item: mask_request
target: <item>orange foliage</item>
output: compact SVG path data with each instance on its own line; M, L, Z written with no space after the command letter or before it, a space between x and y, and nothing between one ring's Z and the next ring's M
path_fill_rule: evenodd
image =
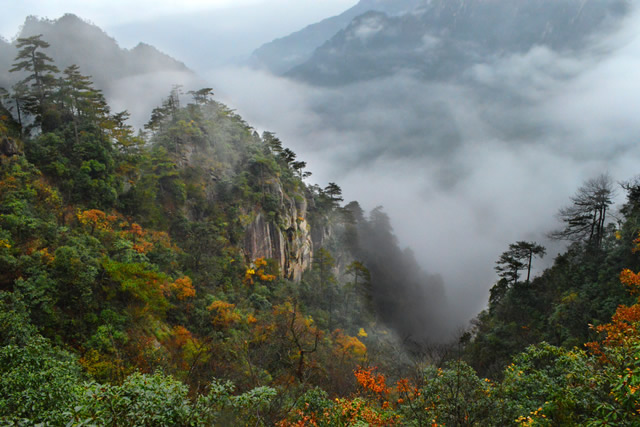
M95 209L84 211L78 211L76 215L79 222L85 227L89 227L92 235L96 231L107 233L114 233L113 237L118 236L123 239L129 240L132 244L132 249L138 253L145 254L151 251L156 245L177 251L179 250L176 246L172 244L168 235L166 232L161 232L145 230L137 223L129 223L119 214L108 215L102 211ZM52 197L58 197L55 193Z
M342 425L346 426L353 425L384 426L400 425L400 416L381 413L370 402L357 398L353 399L341 398L336 398L334 407L329 409L325 409L322 413L308 412L309 405L307 403L305 410L297 410L293 416L294 420L283 420L276 424L279 427L294 427L326 425ZM383 405L382 410L388 409L388 401L387 406Z
M386 377L382 374L378 374L374 373L377 368L373 367L366 369L360 367L353 372L358 382L365 390L369 390L376 394L381 395L385 395L389 393L390 389L386 385Z
M19 186L18 182L14 176L10 176L4 180L0 180L0 195L2 195L6 192L8 191L12 191L16 190Z
M103 211L95 209L84 211L79 211L76 216L78 220L82 225L87 226L91 228L91 233L97 230L98 231L108 232L112 231L112 227L117 218L113 215L107 216Z
M629 269L624 269L620 275L620 281L625 285L630 288L630 292L633 294L637 294L640 293L640 275L633 272Z
M187 275L176 280L172 283L169 286L179 300L183 300L187 298L194 297L196 294L195 288L193 287L192 280Z
M185 327L181 326L175 326L173 329L173 344L177 347L181 347L185 345L189 341L193 339L191 332L186 329Z
M240 320L241 318L240 314L235 311L235 304L228 303L220 300L215 300L207 309L212 313L213 317L212 321L213 325L218 327L225 328Z
M44 262L48 264L51 264L55 259L54 255L50 254L48 250L48 248L44 248L39 251L39 252ZM0 242L1 244L1 240Z
M401 379L397 381L397 385L396 388L398 393L407 393L412 392L414 388L411 385L408 379Z
M607 349L622 348L629 350L640 338L638 327L640 324L640 301L631 306L620 305L613 316L611 322L606 324L600 325L594 328L598 332L606 334L605 338L600 342L592 342L585 344L593 353L599 355L604 363L612 362L606 356ZM629 269L624 269L620 274L620 280L624 285L628 287L631 294L640 294L640 274L634 272ZM640 250L640 237L633 242L637 245L633 250L634 253Z
M120 233L121 237L126 238L132 241L134 250L140 253L147 253L153 249L155 245L161 245L162 247L176 249L178 249L171 244L168 234L165 232L161 232L144 230L141 226L136 223L129 224L126 221L119 224L122 230Z
M596 331L607 334L602 342L592 342L585 344L593 353L599 355L604 363L608 361L602 348L627 347L638 340L638 327L640 320L640 304L635 304L629 307L622 305L617 308L616 312L612 318L612 322L595 327Z

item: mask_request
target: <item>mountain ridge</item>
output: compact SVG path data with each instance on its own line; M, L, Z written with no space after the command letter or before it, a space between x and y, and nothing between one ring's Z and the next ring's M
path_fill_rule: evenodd
M314 50L346 26L356 17L369 11L382 11L392 15L402 14L414 8L422 0L360 0L360 2L339 15L327 18L317 23L308 26L287 36L276 39L263 45L254 51L249 62L254 66L267 69L276 74L281 74L302 63L312 55Z
M314 50L307 60L281 73L286 76L312 84L323 85L337 85L390 75L400 69L410 70L427 79L440 79L460 75L461 70L503 54L528 51L535 46L544 46L557 51L580 51L595 34L611 32L630 11L632 2L625 0L599 0L588 2L573 0L550 1L545 0L517 3L500 0L484 1L452 1L430 0L418 2L410 12L395 15L371 10L353 17L348 24ZM289 43L302 36L301 31L288 36ZM263 62L268 62L267 49L262 49Z
M78 65L83 73L90 76L95 85L104 92L107 99L116 107L123 108L131 94L143 89L159 93L151 103L129 107L137 125L141 125L150 111L153 105L159 102L161 96L169 92L172 85L197 86L202 87L204 84L198 76L184 64L148 44L141 42L131 49L121 48L116 40L99 27L73 14L66 14L56 19L43 19L33 16L27 17L17 38L24 38L42 34L44 40L50 44L48 54L56 59L56 64L61 70L73 64ZM14 42L0 42L0 86L8 89L24 76L20 73L8 73L17 53Z

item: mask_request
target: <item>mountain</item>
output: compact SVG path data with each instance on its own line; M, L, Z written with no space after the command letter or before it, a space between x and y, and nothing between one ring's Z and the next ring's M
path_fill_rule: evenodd
M72 14L67 14L55 20L39 19L33 16L27 17L18 38L24 38L41 34L44 41L49 42L48 55L54 58L60 71L72 64L78 65L83 74L90 75L93 81L115 108L127 108L124 104L134 104L125 99L133 95L143 99L141 91L158 93L151 102L157 104L162 96L166 95L173 84L202 87L200 79L184 64L161 52L153 46L141 43L131 49L124 49L100 28ZM24 76L17 73L8 73L17 53L14 43L1 42L0 50L0 87L9 88ZM145 102L143 107L136 104L128 107L134 116L147 116L152 104Z
M585 182L559 213L564 226L557 234L573 241L545 272L530 280L532 261L546 250L533 242L518 241L498 258L500 279L491 290L489 304L470 329L449 345L433 345L439 329L453 328L441 278L426 273L411 251L400 249L389 218L379 206L366 215L356 201L342 206L342 189L331 181L325 188L307 183L306 165L270 131L260 135L235 112L213 99L210 88L198 90L187 104L176 88L153 110L145 133L136 133L121 114L113 114L88 79L74 69L70 79L45 78L12 97L0 97L0 420L2 425L241 425L272 426L433 425L498 427L524 425L639 425L640 291L640 177L622 184L628 199L618 212L614 207L615 183L607 174ZM468 192L463 197L483 199L479 216L487 218L504 197L512 210L520 193L540 204L560 182L536 183L544 197L512 175L493 176L483 184L495 188L502 179L515 181L514 191L504 195ZM457 220L464 206L434 199L429 209L445 208L477 258L492 248L474 237L474 227L486 234L508 235L510 224L492 218L468 226ZM406 203L397 203L421 222L411 232L434 241L440 251L449 253L453 239L432 236L429 212ZM354 34L365 39L386 25L387 15L370 11L359 18ZM404 113L393 127L381 120L391 112L386 103L372 119L398 140L408 121ZM391 187L367 182L378 198L385 190L420 197L419 193L387 173ZM460 255L464 247L453 244L454 269L480 273ZM533 213L510 218L519 232L531 226ZM134 57L165 60L150 46L139 46ZM31 46L57 63L62 62L32 39ZM537 165L545 174L556 165L549 156ZM145 103L156 94L143 84L144 97L128 100ZM30 63L34 69L51 70L46 59ZM360 90L359 106L370 103L370 91ZM414 182L426 163L407 171ZM467 156L489 168L476 150ZM148 75L132 66L125 76ZM398 89L387 85L383 102ZM429 110L414 109L420 122ZM343 127L351 130L357 123L346 119ZM423 95L409 87L411 99ZM348 93L340 88L321 92ZM475 279L465 289L470 296Z
M630 9L630 2L623 0L598 0L586 2L578 0L536 0L524 2L497 0L432 0L425 1L410 13L399 16L373 11L357 16L342 30L315 50L309 59L284 74L312 84L337 85L386 76L402 70L410 72L427 79L446 79L458 77L472 65L489 62L508 54L525 53L539 45L557 51L581 50L597 35L615 28Z
M422 0L362 0L357 4L339 15L328 18L287 36L272 41L263 45L254 52L251 58L251 63L256 66L265 68L276 74L281 74L306 61L311 57L315 49L319 47L341 30L347 27L354 18L369 11L380 11L392 16L401 15L415 8Z

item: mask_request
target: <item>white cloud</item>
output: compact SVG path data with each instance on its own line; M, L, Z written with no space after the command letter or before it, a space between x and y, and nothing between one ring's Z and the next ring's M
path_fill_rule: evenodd
M384 23L381 17L377 15L373 15L375 16L370 16L360 20L360 21L356 27L352 29L351 35L359 39L364 42L365 41L377 33L384 29Z
M634 18L627 25L635 31L621 39L608 40L608 50L580 56L562 55L540 47L475 68L466 76L473 82L450 86L421 82L401 73L389 78L332 89L313 88L245 70L239 73L229 70L211 77L224 90L224 101L237 108L249 123L274 131L308 163L315 183L339 182L346 200L358 199L367 210L383 204L402 243L411 246L423 266L430 272L442 274L451 300L455 301L459 321L477 313L487 303L488 291L496 278L493 266L500 253L516 240L535 240L547 245L549 255L537 267L548 265L562 245L547 240L545 234L559 226L555 215L585 179L609 171L615 180L625 180L637 174L640 161L640 122L636 119L640 106L640 85L636 75L640 65L639 20Z

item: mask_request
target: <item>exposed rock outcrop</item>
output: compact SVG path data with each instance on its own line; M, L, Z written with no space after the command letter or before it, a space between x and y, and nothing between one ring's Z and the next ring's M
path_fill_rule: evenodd
M248 227L245 234L244 248L246 257L251 260L261 257L274 259L278 263L282 276L299 283L304 271L310 268L313 256L313 245L310 232L311 228L306 219L307 209L307 201L303 196L298 194L292 198L282 192L281 184L271 184L270 194L280 197L280 211L271 216L261 212L256 214L255 218Z
M17 142L12 138L4 136L0 140L0 155L3 155L9 157L19 154L20 151Z

